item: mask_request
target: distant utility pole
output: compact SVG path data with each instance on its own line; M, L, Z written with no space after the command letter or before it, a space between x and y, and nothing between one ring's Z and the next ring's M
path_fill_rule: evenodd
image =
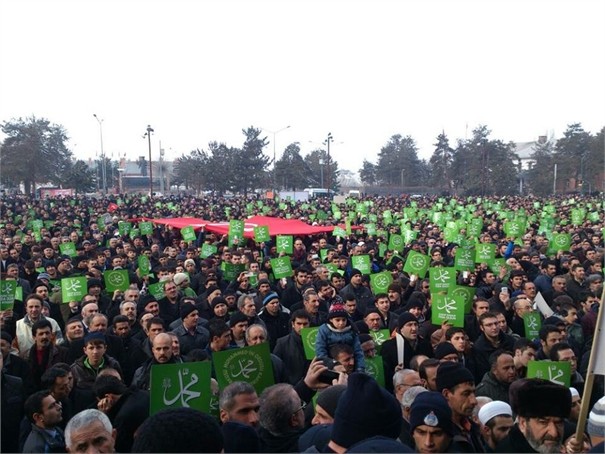
M152 159L151 140L151 136L154 132L154 129L149 125L148 125L145 133L143 136L143 138L147 137L148 141L149 159L149 190L150 188L149 195L151 197L153 197L153 186L152 163Z

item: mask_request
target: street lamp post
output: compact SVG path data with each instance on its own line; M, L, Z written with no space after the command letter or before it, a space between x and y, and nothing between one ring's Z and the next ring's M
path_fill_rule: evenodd
M321 158L319 159L320 171L320 176L321 188L324 189L324 183L323 168L324 162L323 158Z
M100 138L101 155L102 163L101 169L102 175L102 182L103 192L106 196L107 192L106 171L106 163L103 145L103 137L102 124L104 120L99 118L96 114L92 114L99 124Z
M275 169L276 161L276 135L281 132L292 127L289 125L287 126L282 128L276 131L274 131L264 128L261 127L260 129L272 134L273 136L273 173L272 177L273 183L273 189L275 190L277 185L276 180L276 167Z
M327 167L327 175L326 180L327 178L327 183L328 195L330 194L331 184L331 172L330 151L330 143L334 140L332 135L330 131L328 134L325 142L327 146L327 163L326 161Z
M149 185L150 191L148 196L153 197L153 184L152 165L152 161L151 140L151 136L154 132L154 129L149 125L148 125L145 133L143 136L143 138L147 137L148 141L149 161Z

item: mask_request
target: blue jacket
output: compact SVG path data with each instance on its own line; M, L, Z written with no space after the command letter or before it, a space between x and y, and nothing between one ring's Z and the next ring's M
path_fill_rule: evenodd
M358 334L349 323L345 329L341 331L336 331L329 323L325 323L320 326L318 332L315 345L315 353L317 357L328 357L330 347L336 344L346 344L351 346L354 350L355 366L356 371L365 371L365 364L363 352L360 343Z

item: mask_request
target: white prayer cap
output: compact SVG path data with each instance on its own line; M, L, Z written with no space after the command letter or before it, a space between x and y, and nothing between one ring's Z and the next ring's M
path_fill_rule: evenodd
M580 397L579 393L576 388L572 387L569 388L571 395L572 398L576 397Z
M478 417L482 425L484 425L494 417L504 415L512 417L512 410L509 404L502 401L493 401L486 404L479 410Z

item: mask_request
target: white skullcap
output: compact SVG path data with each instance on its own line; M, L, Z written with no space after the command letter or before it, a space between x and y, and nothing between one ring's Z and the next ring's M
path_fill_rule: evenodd
M509 404L502 401L492 401L482 406L478 413L478 417L482 425L484 425L488 422L494 417L504 415L512 417L512 410Z
M571 394L572 400L575 397L580 397L579 393L576 388L572 387L569 388Z

